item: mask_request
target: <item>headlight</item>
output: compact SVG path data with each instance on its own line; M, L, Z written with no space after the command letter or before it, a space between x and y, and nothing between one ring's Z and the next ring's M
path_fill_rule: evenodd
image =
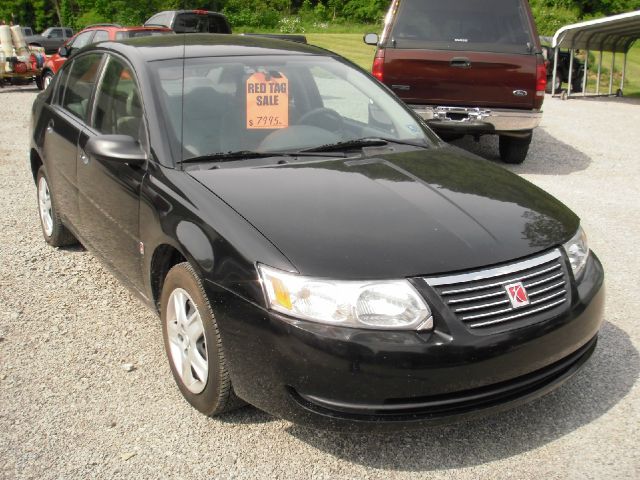
M588 259L589 251L586 234L580 226L578 231L571 240L564 245L564 249L568 256L575 279L577 278L584 268Z
M298 318L332 325L357 328L396 330L426 330L434 327L430 309L409 282L405 280L363 282L359 281L342 281L305 277L258 265L270 309Z

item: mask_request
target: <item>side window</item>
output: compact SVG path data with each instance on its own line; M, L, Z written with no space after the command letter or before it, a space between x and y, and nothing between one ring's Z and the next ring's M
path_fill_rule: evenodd
M92 43L97 43L97 42L109 40L109 35L107 31L103 30L97 30L92 40Z
M70 44L69 46L74 49L78 49L83 47L90 43L92 37L94 33L93 31L88 31L79 34Z
M50 38L63 38L62 29L52 29L52 30L50 33Z
M132 70L120 59L110 57L101 82L97 91L97 97L96 108L93 125L96 130L103 134L118 134L131 136L138 140L143 140L141 133L143 127L142 116L142 107L139 89L135 81L135 77Z
M73 31L70 29L65 29L65 33L66 37L70 38L71 37L73 36Z
M102 54L88 54L76 58L71 66L62 101L62 107L70 113L84 121L86 120L90 98L102 57Z

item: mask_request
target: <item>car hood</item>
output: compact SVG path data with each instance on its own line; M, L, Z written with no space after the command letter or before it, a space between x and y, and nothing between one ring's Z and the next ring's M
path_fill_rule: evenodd
M302 275L354 279L399 278L465 270L507 262L543 251L567 241L578 228L579 220L566 206L534 185L498 166L453 147L446 147L371 156L355 160L337 159L262 167L244 167L189 171L191 175L227 203L252 224L285 255Z

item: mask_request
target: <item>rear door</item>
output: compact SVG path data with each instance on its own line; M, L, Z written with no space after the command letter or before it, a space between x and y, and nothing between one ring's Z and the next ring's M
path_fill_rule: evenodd
M536 83L536 60L533 27L527 6L523 0L452 0L400 0L399 8L386 43L384 69L384 82L407 103L455 106L474 106L531 109L534 103Z
M76 57L72 63L63 70L57 80L54 102L47 109L48 118L44 139L43 148L48 173L59 209L65 220L73 226L78 228L77 181L77 174L76 165L78 154L77 144L80 134L84 127L87 117L89 101L97 72L102 59L102 55L93 53Z

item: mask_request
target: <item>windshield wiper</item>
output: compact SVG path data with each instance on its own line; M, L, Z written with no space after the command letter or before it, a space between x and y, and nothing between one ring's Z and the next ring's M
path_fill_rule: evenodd
M353 149L359 149L367 147L384 146L390 143L406 145L422 148L428 148L427 144L389 138L383 137L365 137L341 142L333 144L329 144L302 150L300 152L329 152Z
M328 154L321 152L305 151L262 151L240 150L241 151L222 152L207 154L181 160L181 164L208 162L229 162L238 160L277 157L316 157L320 156L327 157L344 158L345 154L342 153Z

